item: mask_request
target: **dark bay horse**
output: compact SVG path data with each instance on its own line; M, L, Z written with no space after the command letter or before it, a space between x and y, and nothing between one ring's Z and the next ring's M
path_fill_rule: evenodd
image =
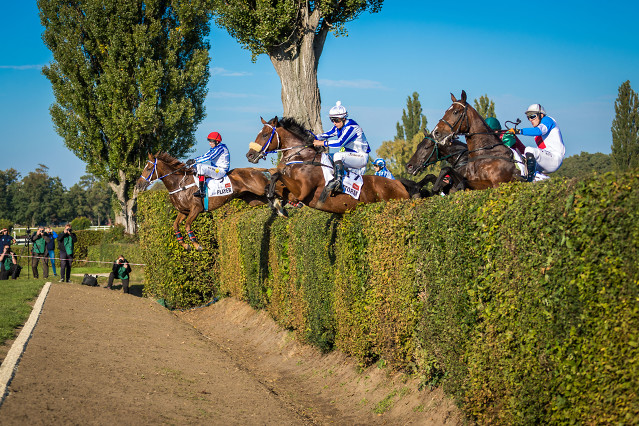
M349 195L341 193L328 197L324 203L319 203L319 198L325 186L324 176L321 163L321 153L313 147L314 137L292 118L284 118L280 120L276 117L267 122L262 118L263 127L256 137L255 141L250 144L250 148L246 156L249 161L256 163L270 153L280 152L282 156L277 166L279 173L279 178L294 198L313 208L334 213L343 213L354 208L359 203L371 203L394 199L409 199L409 193L401 182L378 176L364 175L362 189L358 200Z
M495 187L504 182L523 181L521 174L516 164L511 150L503 144L495 132L491 130L484 120L474 108L467 103L466 93L462 90L461 99L457 100L451 92L452 104L439 121L432 133L435 140L442 145L450 145L457 135L465 135L468 147L468 163L465 177L471 189L483 189L491 187Z
M427 167L441 162L446 161L450 166L443 167L434 183L432 190L435 194L440 193L447 185L444 179L447 174L452 181L450 187L450 192L454 192L458 190L463 190L467 188L467 182L466 180L468 160L468 148L466 144L456 139L452 140L450 144L442 145L437 143L430 137L426 136L418 145L416 150L406 166L408 173L415 175Z
M177 240L187 251L191 248L184 240L179 228L181 222L185 221L185 230L194 248L201 251L202 247L198 244L194 233L191 229L191 224L204 209L204 203L202 198L198 198L193 195L199 186L195 181L195 170L166 153L159 153L155 156L149 154L147 163L136 185L140 190L144 190L153 182L160 178L169 192L169 198L174 207L179 211L173 226ZM270 204L266 196L266 188L270 181L270 175L267 169L249 168L237 168L229 171L227 175L232 183L232 194L208 198L208 211L214 210L231 200L237 198L244 200L251 206ZM279 200L274 200L274 207L280 215L286 215Z

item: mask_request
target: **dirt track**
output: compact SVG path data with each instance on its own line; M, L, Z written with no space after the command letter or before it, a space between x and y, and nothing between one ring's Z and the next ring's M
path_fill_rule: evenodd
M51 288L38 323L9 388L10 392L0 410L0 423L5 424L190 424L296 425L314 424L460 424L461 416L451 402L438 391L416 391L416 384L402 380L374 367L359 373L353 361L338 353L322 355L313 348L296 343L291 333L282 330L263 312L256 312L243 303L228 298L206 308L174 314L150 300L100 288L55 283ZM382 415L373 413L385 401L393 401L392 407Z

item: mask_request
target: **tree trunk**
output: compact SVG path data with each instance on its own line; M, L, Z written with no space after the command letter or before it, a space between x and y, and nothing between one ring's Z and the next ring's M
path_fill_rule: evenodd
M277 47L269 49L269 56L281 82L281 95L284 117L294 117L303 126L317 134L322 133L321 108L321 101L317 78L317 71L319 59L321 55L328 31L325 24L318 32L317 28L321 17L317 9L309 16L306 8L302 8L302 18L304 22L305 33L291 35L290 41Z
M120 183L109 182L110 186L115 193L119 203L120 210L115 212L115 225L123 225L125 233L132 234L136 233L136 225L135 218L136 202L139 191L134 187L132 196L130 199L128 193L129 184L126 180L125 172L119 169Z

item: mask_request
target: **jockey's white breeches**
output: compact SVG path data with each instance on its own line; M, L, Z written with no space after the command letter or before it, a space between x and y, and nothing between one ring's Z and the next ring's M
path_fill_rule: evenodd
M333 156L333 161L342 161L345 167L361 175L365 172L365 168L368 161L368 154L364 153L359 153L342 151L340 152L336 152Z
M551 151L547 149L542 149L535 147L525 147L525 153L532 153L537 163L537 169L544 173L551 173L557 170L561 165L563 161L563 156L558 153Z
M197 174L206 176L211 178L220 179L226 175L226 171L223 169L200 163L195 166L197 166Z

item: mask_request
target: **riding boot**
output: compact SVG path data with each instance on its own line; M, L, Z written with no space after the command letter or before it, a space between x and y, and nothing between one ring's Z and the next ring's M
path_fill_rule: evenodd
M331 191L341 191L343 177L344 175L344 167L343 162L338 160L334 162L334 175L335 173L334 179L330 181L327 185L327 189Z
M536 169L536 159L535 159L533 154L531 153L526 153L525 155L526 159L527 177L527 182L531 182L534 180Z
M194 193L194 197L202 198L206 197L205 182L205 176L199 176L199 190Z

